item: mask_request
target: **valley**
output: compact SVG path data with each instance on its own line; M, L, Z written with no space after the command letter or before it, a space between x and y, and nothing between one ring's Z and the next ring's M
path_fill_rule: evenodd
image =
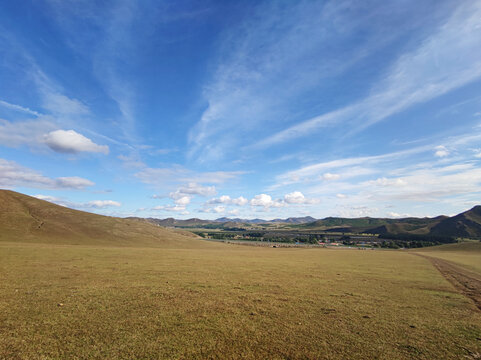
M407 250L358 251L354 249L249 247L212 241L133 220L107 219L93 215L74 213L96 223L113 221L134 226L139 235L125 235L118 243L107 232L95 237L77 237L74 224L64 223L63 237L55 237L56 219L69 219L70 210L16 194L4 195L9 205L2 201L2 218L8 217L10 225L17 222L30 223L28 212L45 223L39 230L35 227L15 229L3 222L0 251L0 359L61 359L203 358L220 359L232 358L353 359L379 358L390 359L476 359L481 350L481 314L472 293L480 295L477 287L469 294L458 285L468 274L474 283L481 275L481 242L475 241ZM140 236L146 229L150 235L158 231L159 242ZM37 233L47 228L52 234Z

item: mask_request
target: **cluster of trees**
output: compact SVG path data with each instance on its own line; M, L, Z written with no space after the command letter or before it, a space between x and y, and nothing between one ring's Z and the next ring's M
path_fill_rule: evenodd
M232 233L226 232L196 232L199 236L222 240L232 240L238 238L245 240L288 243L316 244L320 241L326 241L325 235L319 234L291 234L273 233L257 231ZM379 236L379 241L366 241L372 246L376 247L396 249L401 248L417 248L457 242L455 238L447 236L431 235L405 234L383 234ZM352 239L349 235L344 235L337 240L347 246L355 246L360 242L356 239Z
M419 242L428 243L432 243L436 245L451 243L455 243L456 239L452 236L432 235L428 234L424 235L418 234L393 234L388 233L379 235L379 238L390 240L396 240L406 242L413 242L417 243Z

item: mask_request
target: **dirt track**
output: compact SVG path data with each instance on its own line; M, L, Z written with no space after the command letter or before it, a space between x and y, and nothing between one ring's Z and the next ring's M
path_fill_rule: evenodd
M463 294L472 300L478 309L481 311L481 274L474 272L468 270L449 261L437 258L419 254L416 254L429 260L451 284Z

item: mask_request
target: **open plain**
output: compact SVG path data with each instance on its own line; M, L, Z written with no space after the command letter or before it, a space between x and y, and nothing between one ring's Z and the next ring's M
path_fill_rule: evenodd
M160 248L70 245L11 242L0 242L0 359L165 359L209 358L216 359L244 358L315 359L478 359L481 352L481 314L472 300L465 296L445 278L428 259L406 251L378 250L370 251L323 249L278 249L218 244L192 239L196 248L176 248L173 244ZM471 256L481 260L481 252L470 252ZM446 254L450 252L430 250L429 254Z

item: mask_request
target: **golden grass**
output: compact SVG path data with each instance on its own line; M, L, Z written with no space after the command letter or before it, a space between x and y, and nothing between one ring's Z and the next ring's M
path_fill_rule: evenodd
M481 241L467 241L461 243L444 245L433 247L429 247L421 249L414 250L420 254L447 260L462 266L472 271L475 271L481 274Z
M215 244L203 243L196 240L196 236L191 233L170 230L143 221L124 219L99 215L71 209L11 191L0 190L0 241L15 241L41 243L85 245L141 246L158 247L215 247Z
M0 358L13 359L232 359L453 359L474 358L481 350L481 316L470 301L458 293L427 260L406 252L315 249L272 249L219 244L214 248L181 249L106 247L4 243L0 245Z

